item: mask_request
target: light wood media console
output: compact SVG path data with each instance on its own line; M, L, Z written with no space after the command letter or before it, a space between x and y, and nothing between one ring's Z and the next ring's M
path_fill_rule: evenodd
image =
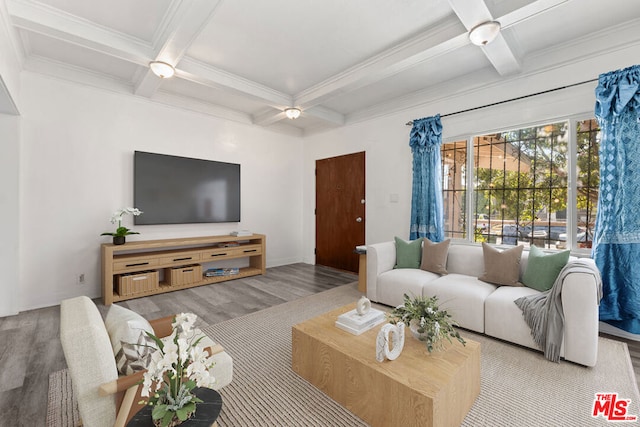
M101 244L102 270L102 297L104 305L110 305L115 302L177 290L266 273L265 252L266 236L259 234L248 236L234 236L228 235L141 241L129 242L123 245ZM249 266L239 268L239 274L223 276L203 277L201 272L205 271L203 264L217 262L216 267L222 267L219 261L248 258ZM167 272L164 281L158 282L158 274L161 270L176 268L170 271L171 284L167 283ZM176 280L176 275L185 274L186 281ZM131 288L131 285L136 279L139 286ZM222 247L225 244L237 244L237 246ZM118 289L127 290L120 295ZM198 272L198 276L194 277L194 271Z

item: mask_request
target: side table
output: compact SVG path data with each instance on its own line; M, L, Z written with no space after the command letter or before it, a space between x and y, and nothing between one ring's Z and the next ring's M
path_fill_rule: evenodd
M359 263L358 286L358 291L366 295L367 286L366 281L367 270L366 261L366 245L362 245L355 248L354 253L359 254Z
M194 394L204 402L197 404L194 416L193 417L179 425L187 427L217 427L216 421L222 409L222 398L218 392L212 389L206 388L198 388L194 390ZM142 409L127 423L127 427L152 427L153 423L151 417L152 407L147 405Z

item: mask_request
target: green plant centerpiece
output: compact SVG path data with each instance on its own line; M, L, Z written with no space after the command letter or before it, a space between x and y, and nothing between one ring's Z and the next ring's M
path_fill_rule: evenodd
M128 235L136 234L140 234L140 233L133 231L126 227L122 226L122 219L124 215L130 214L134 216L138 216L144 213L137 208L127 207L119 210L113 213L110 221L113 225L117 223L117 227L115 232L105 232L100 235L103 236L114 236L114 243L116 243L116 238L120 238L120 242L124 243L124 237Z
M390 312L388 316L390 324L396 324L403 321L409 328L414 336L425 343L427 349L430 353L435 350L442 350L444 345L443 340L445 338L452 343L452 337L456 339L465 346L467 344L454 327L458 325L448 312L439 308L437 296L429 297L412 297L404 293L404 304L397 307Z
M198 316L191 313L181 313L174 318L172 334L168 338L160 339L148 332L147 333L157 345L157 350L153 353L151 361L144 375L141 396L150 398L145 402L152 407L152 418L155 426L160 427L176 426L190 418L196 412L196 404L202 402L192 391L197 387L206 387L211 388L215 383L215 379L212 373L212 369L215 364L213 357L199 344L205 335L193 326Z

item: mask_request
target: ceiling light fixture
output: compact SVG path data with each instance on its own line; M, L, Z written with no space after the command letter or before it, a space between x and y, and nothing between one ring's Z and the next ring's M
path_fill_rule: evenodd
M492 42L498 35L501 29L500 23L496 21L487 21L476 26L469 31L469 38L472 43L478 46L484 46Z
M289 119L295 119L299 117L301 113L301 110L298 108L286 108L284 111L286 115Z
M165 62L159 61L153 61L149 63L150 70L156 75L161 78L168 78L172 77L175 73L175 69L172 65Z

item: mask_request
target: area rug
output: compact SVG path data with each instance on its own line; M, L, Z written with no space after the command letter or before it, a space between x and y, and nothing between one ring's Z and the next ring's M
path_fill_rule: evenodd
M208 327L203 330L216 341L220 342L234 359L234 378L232 383L220 391L223 398L223 410L218 421L219 427L259 426L366 426L361 420L295 374L291 368L291 326L307 319L356 300L360 296L354 284L346 285ZM626 344L605 338L599 338L598 365L593 368L586 368L564 361L558 364L547 361L541 353L462 330L462 335L481 343L481 393L463 423L464 427L487 426L587 426L610 425L603 416L591 417L596 393L617 393L618 399L630 399L627 415L639 415L640 398ZM52 394L63 394L60 389L51 390L55 384L50 384L50 399ZM72 424L48 423L48 427L66 427ZM70 388L63 400L69 400Z

